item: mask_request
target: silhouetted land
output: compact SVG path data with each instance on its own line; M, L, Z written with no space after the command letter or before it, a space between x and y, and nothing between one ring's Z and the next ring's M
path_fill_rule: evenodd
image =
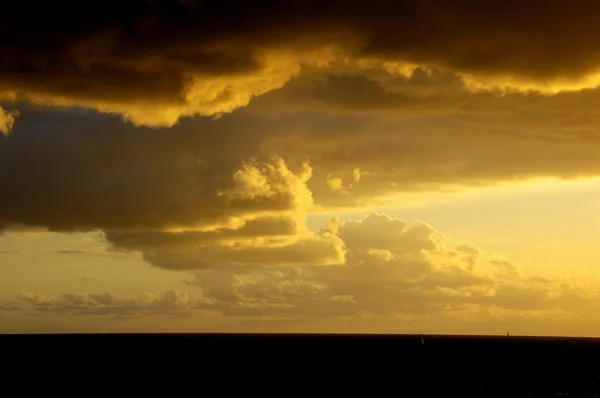
M362 397L546 397L561 396L600 397L600 339L566 338L455 336L425 335L425 345L421 344L420 335L225 335L203 334L115 334L111 335L0 335L4 375L9 383L20 382L22 396L31 388L45 393L73 391L84 397L98 394L116 396L138 396L142 394L200 397L262 397L266 396L291 397L351 396Z

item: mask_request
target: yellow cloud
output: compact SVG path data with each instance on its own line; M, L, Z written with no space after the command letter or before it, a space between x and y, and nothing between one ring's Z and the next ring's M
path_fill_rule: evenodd
M599 35L597 3L540 8L537 1L524 0L515 6L501 1L467 1L455 2L382 1L368 7L307 1L263 9L259 3L242 14L216 3L209 14L201 3L172 6L169 21L161 16L162 3L141 5L134 21L117 20L105 3L95 5L89 23L64 31L70 15L58 5L45 16L55 23L40 35L15 2L3 11L12 16L0 29L16 39L4 44L0 77L2 105L21 112L0 109L0 133L11 136L0 141L0 230L41 227L53 231L101 231L114 251L137 251L147 263L166 269L193 271L197 300L179 293L128 298L111 293L70 294L53 298L24 293L21 300L37 312L116 314L122 312L215 310L230 315L338 315L379 314L411 317L509 313L541 316L598 307L597 283L565 275L529 276L524 268L503 257L487 254L474 243L454 244L424 220L411 223L376 212L359 221L332 220L318 233L308 229L307 218L311 212L366 209L447 200L449 192L474 192L484 187L515 185L541 178L581 179L599 175L598 146L600 53L593 38ZM13 304L0 305L0 311L13 311ZM118 118L81 109L91 108Z
M487 254L474 244L464 243L449 246L444 235L423 221L409 222L383 214L370 214L360 220L342 221L333 218L318 239L299 241L293 246L252 246L235 248L188 250L191 242L178 242L178 250L165 251L163 242L157 239L153 244L149 238L144 249L146 260L163 267L193 270L192 276L184 281L192 289L188 293L172 291L125 296L110 292L78 294L66 293L55 298L25 291L20 296L21 304L10 302L0 303L0 312L13 314L33 311L46 314L147 316L158 315L191 316L199 311L215 311L227 316L295 317L336 319L350 317L356 320L374 316L399 317L406 319L435 319L442 321L450 319L473 322L479 319L504 319L508 317L533 317L541 322L559 317L593 314L600 308L600 286L597 280L579 278L563 272L532 277L525 274L511 261L494 254ZM329 266L322 267L322 259L331 259ZM205 268L198 270L200 261L205 261Z
M245 272L230 270L205 270L197 272L194 278L185 282L202 289L201 307L218 309L229 315L292 315L335 316L365 313L390 315L399 314L421 317L428 315L443 316L449 309L457 316L467 316L485 310L551 316L562 311L585 310L594 312L600 303L600 291L596 281L584 284L567 275L549 275L545 278L524 276L511 261L483 254L482 250L470 243L449 247L444 244L443 235L420 221L412 224L380 214L372 214L361 220L341 223L333 221L338 227L337 233L348 249L345 264L331 267L290 266Z
M57 28L45 28L43 40L37 40L38 27L28 20L14 18L3 28L20 38L4 46L3 70L0 81L5 90L2 99L24 100L38 104L91 107L104 112L117 113L137 125L172 126L182 117L196 115L217 116L247 105L253 98L278 89L308 66L327 69L334 63L351 65L364 70L381 67L396 76L410 76L416 68L436 68L462 76L471 88L497 87L525 91L533 90L551 93L597 87L600 55L592 38L598 34L597 22L591 17L599 11L597 4L587 1L575 7L563 5L541 10L534 0L526 0L516 6L499 1L486 2L484 9L478 1L416 3L402 0L379 2L368 7L311 1L300 4L292 3L268 8L258 5L241 13L218 7L208 13L201 3L191 6L178 2L171 3L167 20L161 9L165 4L141 3L131 10L135 19L115 18L115 9L104 3L94 13L94 23L65 32L57 27L67 24L65 8L57 7L46 10L48 18L56 21ZM6 11L14 16L24 12L16 5ZM430 27L425 34L416 34L422 26ZM214 21L228 21L225 25Z
M67 293L59 297L45 296L24 291L19 298L24 302L29 304L33 310L39 312L68 314L75 315L127 315L132 316L165 314L176 315L190 315L190 310L194 308L194 303L190 301L186 293L171 290L161 293L145 293L139 296L123 297L112 292L75 294Z

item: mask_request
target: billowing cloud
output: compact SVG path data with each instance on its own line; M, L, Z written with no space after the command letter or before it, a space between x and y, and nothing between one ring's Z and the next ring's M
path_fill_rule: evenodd
M270 110L297 123L288 134L267 136L265 146L289 159L307 153L314 170L309 186L318 205L344 205L355 206L402 192L452 190L540 177L563 178L568 179L598 175L597 148L599 140L596 132L600 115L592 104L600 100L600 91L565 92L551 96L534 93L471 92L456 75L434 70L417 69L410 77L399 77L374 68L367 75L351 68L345 74L331 75L316 72L300 77L278 92L267 94L250 105L247 111L265 114ZM316 120L310 128L303 125L298 115L309 114ZM353 182L357 167L360 171L359 183Z
M43 226L56 231L102 230L111 245L118 250L139 250L155 264L174 269L203 268L202 263L216 264L233 262L250 264L281 263L339 263L344 257L344 244L333 234L315 234L306 228L306 217L315 203L307 183L312 175L312 168L306 161L290 164L273 153L260 154L259 143L251 139L258 137L245 128L248 138L239 137L235 128L220 129L230 122L203 120L208 131L200 133L194 130L165 132L153 130L111 130L113 118L67 111L48 115L40 125L33 119L25 120L18 131L1 144L2 160L12 171L2 176L8 193L0 199L4 206L0 219L7 228ZM100 123L90 130L86 123L94 119ZM64 131L63 123L73 123ZM258 129L264 127L258 123L251 128Z
M174 100L184 88L163 91L169 74L201 76L208 91L214 79L225 82L232 95L216 97L248 106L216 120L205 117L184 119L171 129L136 128L122 124L118 117L105 116L80 108L31 108L18 103L22 117L9 138L0 142L0 182L6 189L0 200L0 218L5 225L43 225L55 230L102 229L115 238L133 230L145 234L183 229L209 240L210 231L225 230L217 237L259 220L292 219L297 232L276 233L252 234L243 239L276 239L302 233L304 215L312 209L402 204L402 194L415 191L452 190L537 177L576 178L599 174L596 128L600 115L593 104L600 99L597 89L546 95L534 92L520 93L494 88L474 91L466 76L495 76L502 72L540 83L562 74L542 62L555 48L594 59L584 40L565 46L579 37L562 22L554 28L563 34L558 41L555 31L533 30L519 18L506 28L474 2L377 2L364 10L338 4L278 4L263 10L261 1L249 9L235 1L227 7L207 1L192 7L162 2L128 7L133 19L114 19L110 9L98 4L93 22L85 26L61 24L41 36L21 35L18 42L2 43L6 106L14 100L44 96L51 103L78 104L131 116L138 108L149 112L138 123L165 126L194 111L171 111L170 103L194 107L199 101ZM262 91L259 98L237 101L248 92L235 85L238 79L252 79L267 72L261 58L275 60L276 68L294 65L282 88ZM484 45L485 32L493 32L487 53L492 60L510 37L522 35L507 61L483 63L480 56L472 58ZM542 9L539 15L574 17L574 10ZM512 6L493 1L487 5L499 15L509 15ZM418 26L430 26L426 34L390 35L388 31L418 32ZM519 4L519 16L534 12L533 2ZM581 62L572 64L575 77L586 73ZM407 23L388 23L390 15L402 15ZM170 9L171 20L160 17L161 6ZM596 3L585 2L577 9L591 11ZM570 59L561 54L560 61L568 72ZM198 113L217 115L232 107ZM544 51L523 51L537 43ZM216 24L213 18L227 14L223 23ZM285 61L297 56L312 61ZM48 15L67 6L56 5ZM421 67L402 67L402 61ZM33 73L21 73L28 64ZM577 21L578 30L588 22ZM66 52L48 51L64 47ZM248 35L249 25L257 31Z
M7 224L39 225L59 230L92 229L212 228L220 226L241 225L245 219L295 213L312 205L312 196L306 185L312 171L308 164L300 164L297 170L291 171L283 159L273 156L251 157L258 142L244 147L248 139L230 143L226 134L220 136L220 128L206 135L189 132L167 136L164 132L132 131L132 135L122 134L123 130L104 118L68 112L45 118L40 125L36 120L25 121L19 133L12 135L0 145L2 161L11 171L1 177L10 194L2 196L4 214L0 217ZM99 123L96 128L90 125L95 118ZM43 200L44 205L40 208L38 200Z
M546 278L524 276L517 266L508 260L492 255L488 255L472 244L446 246L444 236L423 222L410 223L381 214L373 214L360 221L341 222L334 220L330 226L345 243L348 251L345 263L330 267L292 266L275 268L243 270L204 270L196 272L186 283L200 288L203 295L198 304L203 308L220 310L229 315L339 316L363 314L426 316L438 314L467 314L472 311L514 311L526 313L548 313L564 311L596 311L600 302L600 291L597 283L563 275L550 275Z
M487 253L471 243L448 244L445 236L431 226L421 221L409 222L383 214L372 213L361 220L343 221L334 218L320 233L334 235L345 247L345 256L336 263L325 266L309 262L315 258L312 247L307 258L300 251L290 258L304 260L293 264L287 264L278 251L271 251L269 255L256 257L256 263L249 265L243 261L250 251L226 264L216 261L199 265L202 250L190 256L188 267L178 266L192 271L184 281L189 293L171 291L127 297L110 292L81 294L64 294L54 298L24 291L19 297L21 304L7 303L0 307L5 311L33 311L39 313L84 315L115 315L122 316L157 315L190 316L196 311L217 311L226 316L303 318L381 316L401 316L409 318L453 317L457 319L469 319L481 314L550 317L562 314L594 313L600 309L600 286L596 280L579 278L565 273L548 271L544 276L529 276L515 263L494 253ZM163 258L149 257L145 258L156 265L173 269L185 255L187 241L177 242L181 250L167 253L160 241L147 240L143 250ZM153 242L158 248L151 249Z
M407 0L360 3L301 1L277 2L203 1L191 6L186 2L166 1L134 2L124 6L113 1L99 3L84 11L90 17L84 25L69 17L80 10L70 2L55 2L48 6L38 5L36 11L55 23L43 27L29 17L28 6L16 3L6 6L4 12L12 17L0 28L1 42L0 83L4 89L2 97L7 100L24 100L40 104L79 105L120 114L136 124L169 126L185 115L218 115L248 104L252 98L282 87L305 67L327 67L333 62L354 62L368 68L376 64L400 76L415 67L436 67L459 75L473 88L496 86L549 91L595 87L598 83L599 52L593 38L600 33L594 16L599 11L597 3L591 0L580 1L575 8L565 3L541 8L538 1L467 0L453 2L438 0L416 2Z
M19 109L22 115L12 134L0 142L0 183L5 189L0 199L0 220L4 226L41 226L60 231L101 229L128 248L140 235L170 243L172 236L164 233L181 232L176 238L209 241L232 245L235 240L279 246L309 235L305 227L306 214L319 208L369 206L402 204L402 194L420 191L454 190L542 176L568 178L592 176L600 174L597 150L598 138L593 128L600 117L593 104L600 96L595 92L565 93L550 97L535 95L508 94L502 97L469 93L458 86L447 90L438 85L439 75L426 73L396 82L397 90L424 92L418 95L440 96L439 105L412 116L400 107L394 116L376 109L367 114L336 113L323 102L323 114L303 104L303 96L288 98L287 104L299 107L299 112L276 116L260 114L261 103L215 121L205 118L189 119L170 129L150 129L125 125L116 117L80 110ZM391 77L384 73L377 78L383 81ZM466 106L453 109L462 101Z
M362 3L301 1L159 1L108 2L84 6L58 1L35 10L53 23L43 27L16 1L2 8L9 17L0 27L0 206L0 230L98 231L108 242L109 251L73 248L57 253L126 257L123 253L136 252L151 266L190 273L188 295L172 291L133 297L111 293L66 294L53 297L24 292L17 303L0 304L2 315L26 310L38 313L126 315L188 315L195 311L212 310L228 315L341 316L363 314L418 316L482 313L547 314L598 310L597 282L557 273L532 278L519 264L481 249L473 242L454 244L426 220L410 222L378 213L352 222L334 218L319 232L307 228L311 213L398 207L411 193L446 192L542 177L571 178L599 176L600 54L594 39L600 32L595 16L600 10L595 0L541 7L537 1L406 0ZM83 23L70 16L80 11L89 17ZM6 257L35 250L4 250Z

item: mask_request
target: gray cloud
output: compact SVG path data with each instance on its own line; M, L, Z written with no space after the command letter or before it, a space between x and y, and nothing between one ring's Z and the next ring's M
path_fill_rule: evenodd
M60 231L103 229L111 242L122 249L143 250L145 245L179 245L186 240L205 243L249 239L282 243L302 233L305 214L315 205L323 207L377 205L380 197L406 192L453 189L542 176L576 177L598 175L597 138L593 131L600 116L593 105L598 92L565 93L554 96L511 94L503 96L469 93L448 74L422 73L399 80L383 70L368 77L392 88L394 92L434 99L438 105L411 116L409 112L393 114L370 108L364 113L351 114L335 111L337 105L323 102L320 112L308 102L293 87L280 91L293 111L282 114L266 113L267 103L258 101L243 111L214 120L205 118L187 119L171 129L148 129L121 123L118 117L101 115L91 111L20 107L21 119L11 135L0 141L0 182L6 190L0 198L0 223L5 228L41 226ZM197 228L176 236L164 232L169 228ZM264 182L279 193L272 195L260 185ZM339 190L331 190L332 178L341 184ZM257 180L248 179L255 171ZM157 259L162 255L146 255ZM361 177L355 180L356 169Z
M0 175L7 193L0 198L4 211L0 217L8 224L41 225L60 230L95 228L105 229L126 227L147 228L184 225L194 223L226 221L229 217L249 212L292 209L294 205L284 191L261 202L241 197L230 200L225 196L219 196L219 192L237 187L234 175L244 158L250 160L258 143L253 141L252 131L261 130L262 124L258 123L246 129L247 136L231 136L237 129L227 121L217 123L204 119L193 126L169 132L127 128L118 119L96 115L81 115L73 112L41 113L25 113L24 120L15 133L0 143L3 170Z

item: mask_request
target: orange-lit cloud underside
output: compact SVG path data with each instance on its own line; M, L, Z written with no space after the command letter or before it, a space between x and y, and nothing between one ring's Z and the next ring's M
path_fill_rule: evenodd
M477 308L532 311L569 311L581 306L597 309L598 287L564 275L537 279L524 276L513 263L468 244L448 246L444 237L423 221L413 224L381 215L344 223L335 218L319 232L307 228L307 219L314 211L368 210L408 193L465 189L538 177L575 178L600 175L598 122L600 97L599 3L595 1L543 5L533 0L509 1L460 0L343 2L339 1L220 1L158 1L104 2L80 5L62 1L39 5L36 13L52 23L42 23L18 2L2 7L7 19L0 27L0 207L1 229L42 227L61 232L102 230L112 250L142 252L146 261L165 269L194 272L188 284L203 292L196 301L172 291L164 296L67 295L58 300L27 292L20 300L43 312L77 308L84 313L111 311L215 309L229 314L291 314L424 313ZM86 19L73 18L85 7Z
M597 2L585 0L574 5L563 3L540 7L539 1L483 1L479 0L418 2L405 0L368 2L267 1L202 1L195 5L174 1L103 2L85 9L86 21L75 21L72 16L80 7L63 1L38 6L38 13L53 24L42 24L20 5L9 5L4 13L10 16L0 29L1 41L0 81L5 99L49 104L89 106L107 112L117 112L137 124L169 126L185 115L218 115L248 104L253 97L280 88L307 66L331 68L332 63L349 62L364 66L379 65L396 74L403 74L415 67L437 68L461 76L471 90L493 87L551 92L595 87L599 82L600 53L594 40L600 32L595 18L600 12Z

